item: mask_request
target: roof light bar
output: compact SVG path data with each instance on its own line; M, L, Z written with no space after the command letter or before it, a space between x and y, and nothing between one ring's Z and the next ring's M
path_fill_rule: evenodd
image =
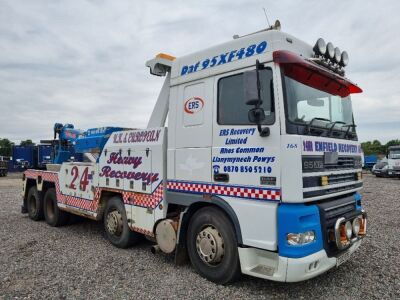
M341 52L339 48L334 46L331 42L326 43L322 38L319 38L313 48L315 55L313 61L339 74L343 76L344 74L344 67L348 65L349 59L348 53L345 51Z

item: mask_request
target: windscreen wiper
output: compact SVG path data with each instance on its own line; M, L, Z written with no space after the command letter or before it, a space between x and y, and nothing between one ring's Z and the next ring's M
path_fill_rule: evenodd
M331 123L331 120L324 118L314 117L314 119L313 117L307 125L306 128L306 132L309 133L310 133L310 130L314 121L316 120L321 121L325 121Z
M348 133L349 135L350 129L351 128L355 128L358 126L354 124L345 124L347 125L343 125L342 127L346 127L348 128L345 134L345 138L347 138Z
M332 136L331 135L336 124L342 124L346 125L346 123L341 121L334 121L333 123L332 121L332 126L330 128L328 132L328 136Z

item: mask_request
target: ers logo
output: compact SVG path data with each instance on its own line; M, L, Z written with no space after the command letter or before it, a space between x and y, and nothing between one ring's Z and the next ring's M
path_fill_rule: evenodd
M186 101L184 105L184 109L185 113L192 114L196 113L200 111L201 111L204 106L204 100L199 97L192 97Z

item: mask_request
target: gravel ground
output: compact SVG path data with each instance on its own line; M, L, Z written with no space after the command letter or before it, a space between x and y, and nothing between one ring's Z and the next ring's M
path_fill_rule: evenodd
M377 178L366 174L364 178L363 202L369 216L368 235L362 246L347 263L320 276L305 282L288 284L278 283L244 276L241 280L229 286L218 286L197 275L190 265L175 267L172 256L158 254L154 256L150 252L150 243L146 242L134 248L125 250L115 248L104 239L101 223L87 220L80 220L61 228L48 227L45 222L33 222L27 216L20 213L21 197L21 185L20 174L11 174L6 178L0 178L0 299L18 298L39 299L47 298L56 299L90 299L162 298L297 298L322 298L326 299L361 298L365 299L380 298L400 299L400 269L398 261L400 254L398 238L400 205L399 193L400 180Z

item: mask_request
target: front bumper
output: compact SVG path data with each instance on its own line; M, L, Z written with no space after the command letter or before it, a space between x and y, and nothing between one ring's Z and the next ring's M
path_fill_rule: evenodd
M388 170L388 175L392 177L400 177L400 170Z
M290 258L279 256L278 253L252 248L239 248L239 255L242 273L252 276L276 281L287 282L297 282L309 279L321 274L337 265L337 257L328 257L324 249L310 255L300 258ZM359 247L362 241L363 240L358 240L345 251L351 254L356 251Z

